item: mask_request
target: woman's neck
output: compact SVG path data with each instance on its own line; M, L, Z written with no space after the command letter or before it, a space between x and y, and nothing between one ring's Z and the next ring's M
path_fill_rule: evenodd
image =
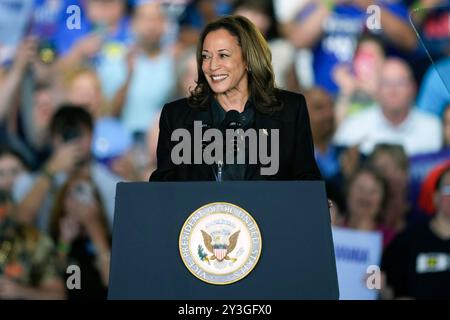
M233 89L229 91L224 93L218 94L215 95L216 100L217 100L224 110L227 112L231 110L235 110L239 112L243 112L247 101L249 96L248 92L239 91L238 89Z

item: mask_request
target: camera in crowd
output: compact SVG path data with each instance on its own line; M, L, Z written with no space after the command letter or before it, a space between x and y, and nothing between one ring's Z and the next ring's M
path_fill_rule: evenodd
M72 141L75 140L81 136L81 133L79 128L75 127L67 127L63 129L62 135L63 141L67 143Z

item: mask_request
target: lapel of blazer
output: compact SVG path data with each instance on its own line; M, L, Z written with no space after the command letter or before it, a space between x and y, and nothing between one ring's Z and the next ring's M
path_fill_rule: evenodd
M268 154L271 154L271 129L280 129L282 125L283 121L278 115L278 112L272 115L264 114L260 112L256 111L255 114L255 126L256 132L258 139L258 151L257 160L258 160L256 165L249 165L246 172L246 180L257 180L264 179L260 171L261 165L259 157L260 143L260 135L267 141L267 149Z
M203 109L194 109L189 107L190 110L184 121L185 126L190 133L192 139L191 143L195 143L194 138L194 121L201 121L203 125L211 125L212 121L211 113L209 108ZM201 165L195 165L195 169L192 167L190 167L198 172L199 177L208 177L208 180L215 180L214 172L213 170L213 166L202 163ZM194 156L192 153L192 162Z

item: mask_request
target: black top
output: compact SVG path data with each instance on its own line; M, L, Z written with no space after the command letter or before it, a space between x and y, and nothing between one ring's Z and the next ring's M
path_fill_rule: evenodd
M223 137L226 137L226 130L230 129L234 130L238 129L242 129L242 131L237 133L237 137L230 139L229 143L233 146L228 153L232 153L233 162L228 164L226 157L227 153L227 141L224 142L223 149L223 163L220 168L220 176L219 173L219 165L216 167L213 166L216 180L224 181L229 180L245 180L248 165L244 163L238 163L237 158L237 153L240 148L244 152L246 159L249 159L249 151L248 143L245 143L244 131L248 129L254 129L254 118L255 108L252 98L250 97L246 104L242 113L234 110L226 112L215 98L212 98L210 103L211 107L212 127L217 128L222 132ZM205 145L209 144L205 141Z
M270 141L273 129L279 129L279 168L277 173L273 175L262 175L260 168L268 166L261 163L259 156L257 163L246 165L245 173L242 180L320 180L321 176L314 157L314 150L308 114L305 99L303 95L279 89L277 96L283 104L283 109L270 114L263 114L253 107L254 117L251 126L259 132L263 132L269 142L268 147L268 154L271 154ZM217 124L213 124L212 107L206 108L193 108L189 106L186 98L166 104L163 108L160 119L160 130L157 151L157 168L150 177L150 181L201 181L216 180L217 165L183 163L176 166L171 159L171 152L173 147L180 142L170 140L172 133L175 129L184 128L194 137L194 121L201 121L217 128Z
M382 264L382 268L386 273L388 284L393 288L396 297L411 297L419 299L450 299L450 239L444 240L438 237L430 228L430 223L424 223L410 228L397 236L386 249L383 255Z
M107 289L103 284L100 273L96 265L96 254L95 249L91 241L85 237L78 237L73 243L68 256L69 265L75 265L79 266L81 274L80 282L81 286L81 289L77 289L67 290L67 298L70 300L85 300L83 299L103 300L107 298ZM66 281L70 274L66 274Z

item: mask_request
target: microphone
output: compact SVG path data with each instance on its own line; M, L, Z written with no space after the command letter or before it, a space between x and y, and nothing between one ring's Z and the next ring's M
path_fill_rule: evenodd
M251 126L253 119L254 114L252 108L247 108L241 113L235 110L231 110L227 112L223 121L222 126L222 131L225 137L227 137L225 133L227 129L230 129L234 131L241 129L238 135L239 136L234 138L233 145L234 152L239 151L239 143L243 143L243 131L247 130Z
M247 108L241 113L235 110L231 110L226 113L224 119L219 127L223 135L225 144L223 146L224 150L223 154L226 159L230 153L235 160L233 163L236 163L236 158L241 148L244 144L244 137L243 132L250 127L253 121L254 116L254 112L251 108ZM217 163L217 168L216 181L221 182L225 176L233 175L232 171L234 170L235 165L231 165L226 163L225 158ZM233 140L231 144L232 146L231 150L227 149L228 142L226 138L227 137L226 133L227 129L236 132L236 130L239 130L237 135L233 135Z
M227 112L224 120L223 123L225 129L234 129L234 130L238 129L243 128L245 120L245 116L242 115L242 114L235 110L231 110Z

